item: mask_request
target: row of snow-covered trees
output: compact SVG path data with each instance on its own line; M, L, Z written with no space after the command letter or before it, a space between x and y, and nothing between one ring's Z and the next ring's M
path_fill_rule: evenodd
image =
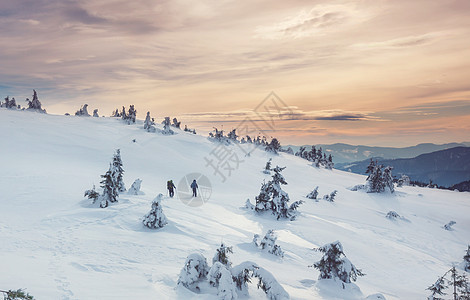
M282 152L293 155L294 153L291 147L283 148L277 138L271 138L270 143L265 136L261 136L251 137L247 135L239 140L239 137L236 133L236 129L232 129L226 136L223 130L218 130L215 126L213 131L209 133L209 139L218 142L228 145L232 143L248 144L252 144L263 149L268 152L276 154ZM295 155L296 156L306 159L312 162L312 165L319 168L323 167L331 170L334 166L333 159L331 153L327 158L326 153L322 153L322 148L316 150L314 145L310 151L305 151L305 147L303 145Z
M10 99L8 95L5 99L4 97L4 102L0 101L0 107L4 107L10 109L18 109L34 111L44 113L46 113L46 110L42 108L42 105L38 98L38 96L36 90L33 90L33 92L32 101L28 98L25 100L27 104L27 107L23 107L23 108L17 103L14 97Z
M333 169L334 165L331 154L327 157L326 153L324 153L323 154L321 146L318 150L313 145L310 151L306 151L306 147L305 146L301 146L298 152L294 153L296 154L294 155L305 159L312 162L313 165L317 167L324 167L328 169Z

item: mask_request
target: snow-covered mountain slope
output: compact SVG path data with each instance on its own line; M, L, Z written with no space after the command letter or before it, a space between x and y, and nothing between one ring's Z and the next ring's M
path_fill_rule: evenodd
M388 299L423 299L429 292L424 290L454 263L459 263L470 240L470 194L414 187L398 188L395 194L370 194L350 191L346 188L365 182L365 176L336 171L312 168L307 161L285 154L273 157L273 165L287 166L283 174L288 183L284 188L292 200L306 200L299 208L300 214L296 221L278 221L269 216L259 216L242 208L249 197L253 203L262 182L271 178L261 172L270 154L257 150L247 158L236 145L230 148L243 161L224 183L205 162L216 145L204 137L179 131L171 137L143 131L142 124L126 125L114 118L87 118L51 115L0 109L0 289L15 289L24 287L38 299L217 299L216 295L193 293L177 285L178 275L188 255L194 252L202 253L210 261L221 241L233 248L232 260L235 265L244 261L252 261L272 273L293 299L361 298L380 292ZM170 224L158 230L144 229L141 219L150 209L152 199L159 193L166 194L166 180L173 179L177 184L186 174L195 172L205 174L212 183L212 195L207 203L199 207L188 206L176 198L165 198L161 204ZM362 292L362 296L333 289L317 282L319 271L309 267L323 256L311 249L337 240L342 243L346 256L365 273L356 283ZM99 186L100 177L107 169L116 148L121 149L125 182L128 188L136 178L141 178L143 195L133 196L121 194L119 202L105 209L92 207L82 194L93 185ZM251 243L254 234L264 235L268 229L275 229L279 237L278 242L285 252L283 259L262 252ZM303 197L319 185L320 196L339 190L335 203L310 200ZM250 297L258 299L266 298L255 282L250 287ZM384 217L392 209L404 218L391 221ZM453 231L444 230L442 226L452 220L456 221Z

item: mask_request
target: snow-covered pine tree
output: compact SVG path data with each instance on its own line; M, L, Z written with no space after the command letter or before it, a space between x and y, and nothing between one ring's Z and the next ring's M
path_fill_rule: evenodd
M463 258L464 262L464 269L466 272L470 272L470 246L469 244L465 254Z
M136 179L131 186L128 191L128 194L131 195L141 195L144 193L140 191L142 180L138 179Z
M281 173L285 168L284 166L283 168L276 166L273 170L275 174L272 177L272 200L273 206L272 204L273 214L276 214L277 219L284 218L291 218L298 205L298 204L302 203L301 200L294 203L289 208L288 203L290 200L288 195L283 189L282 191L281 185L288 185Z
M196 134L196 130L194 129L189 129L186 124L184 130L185 132L189 132L193 134Z
M392 171L393 167L388 166L386 167L385 167L383 172L382 179L384 186L391 192L389 193L394 193L394 184L392 175Z
M9 291L0 290L0 294L2 294L4 300L34 300L35 298L31 295L28 293L26 293L23 289L19 289L17 290L7 290Z
M446 293L442 290L445 290L447 287L444 277L439 277L435 283L427 288L427 290L429 290L433 293L426 299L431 300L444 300L438 296L446 295Z
M390 211L386 214L386 218L393 220L401 217L400 216L397 212L394 211Z
M219 269L220 277L219 276L218 290L218 294L219 299L224 300L231 300L238 299L236 284L233 279L231 272L225 267L223 267Z
M122 107L122 110L120 114L120 116L122 119L123 120L127 120L127 116L126 109L123 105Z
M301 157L302 158L304 157L304 153L306 148L305 146L301 146L297 152L296 151L295 156Z
M313 264L313 267L319 270L320 274L318 280L327 279L339 279L345 283L351 283L351 280L355 282L358 276L365 276L362 272L353 265L345 255L343 251L343 247L339 241L335 241L335 242L325 245L314 250L324 253L324 254L320 261Z
M231 130L227 135L227 138L232 142L237 143L238 141L238 135L236 133L236 129Z
M179 127L181 126L181 122L178 122L177 118L173 118L173 123L170 125L178 129L182 129Z
M280 143L277 138L272 138L271 142L265 146L265 151L270 152L276 154L280 151L281 147Z
M265 166L265 169L263 171L264 174L271 174L271 166L272 158L270 158L267 162Z
M87 110L88 106L88 104L84 104L77 112L76 110L75 116L84 116L88 117L90 116Z
M124 171L122 167L123 166L120 153L120 149L117 149L113 157L112 169L112 173L115 184L118 192L122 192L126 191L125 185L123 181L123 175Z
M160 194L153 200L150 212L144 216L143 221L143 225L151 229L156 229L164 227L168 222L166 217L162 209L161 201L163 198L163 194Z
M382 171L383 166L377 164L377 161L373 161L372 158L368 167L367 166L366 174L369 174L366 180L366 189L368 193L379 193L383 192L385 188L385 184L383 180L383 176Z
M94 109L93 113L93 117L99 117L98 110L99 109Z
M162 122L163 126L163 130L161 132L162 134L167 135L173 135L174 133L174 132L171 128L170 117L165 117L163 121Z
M38 112L45 113L46 113L46 110L41 107L42 105L38 98L37 93L34 89L33 91L33 100L30 101L27 97L26 101L28 105L27 111L28 110L34 110Z
M229 254L233 254L233 247L228 247L222 242L219 248L217 249L212 261L213 264L217 262L219 262L226 266L228 268L230 268L232 264L228 256Z
M271 193L272 187L269 181L268 183L263 182L261 188L260 193L259 195L255 197L255 211L259 212L266 211L271 211L272 209Z
M111 115L111 117L120 117L120 114L118 109L116 109Z
M99 197L100 201L100 208L104 208L108 207L109 203L117 202L117 198L118 194L117 190L111 169L113 168L110 164L110 169L103 175L100 176L104 179L100 182L101 184L102 189L103 187L103 194Z
M304 202L302 200L294 202L289 208L288 203L290 200L288 194L282 190L281 185L288 185L281 173L285 168L285 167L282 168L278 166L271 170L274 171L274 175L272 175L272 180L267 183L263 183L261 189L260 194L254 199L256 200L255 209L257 212L266 211L271 211L278 219L283 218L288 218L293 219L295 216L295 212L298 206Z
M332 156L333 155L329 154L328 159L326 163L326 168L330 170L333 169L334 165Z
M4 100L5 100L5 102L2 106L1 104L0 107L6 107L8 109L15 109L19 108L19 106L17 107L16 101L14 97L13 96L10 100L8 95Z
M319 189L318 185L315 189L306 196L309 199L314 199L316 200L318 196L318 187Z
M122 118L127 122L127 124L135 123L136 119L137 110L136 112L134 105L130 105L126 118Z
M259 245L262 250L266 250L267 252L277 256L284 257L284 252L278 244L276 244L277 236L274 231L275 230L269 229L266 234L259 244Z
M86 197L91 200L92 200L93 205L99 197L99 193L96 191L95 186L94 184L93 187L91 190L86 190L84 193L84 197Z
M454 266L449 270L450 274L450 278L448 281L449 286L453 286L453 291L454 299L459 299L457 300L463 299L468 300L470 296L470 288L468 280L466 276L464 275L460 275L457 271L456 267Z
M444 229L450 231L454 230L452 228L452 226L456 224L456 222L452 220L451 221L443 226Z
M155 132L156 130L154 120L150 115L150 112L147 112L146 118L144 122L144 129L148 131L149 132Z
M428 298L428 300L443 300L439 296L447 294L443 291L452 286L452 294L454 300L466 300L470 299L470 284L465 274L459 274L455 266L454 266L446 272L443 276L439 277L437 281L426 290L432 290L432 294Z
M323 200L329 201L330 202L334 202L335 198L337 194L337 190L335 190L328 195L324 195Z
M178 280L178 285L182 285L192 291L197 292L200 290L199 283L206 280L209 269L206 258L202 254L194 253L189 255L186 259L184 266L180 273Z
M235 282L240 294L244 296L248 296L248 286L247 284L251 282L252 276L258 279L257 287L263 290L267 294L268 299L275 300L279 300L290 299L289 295L284 289L277 281L272 274L265 269L250 261L246 261L236 266L232 269L232 277Z

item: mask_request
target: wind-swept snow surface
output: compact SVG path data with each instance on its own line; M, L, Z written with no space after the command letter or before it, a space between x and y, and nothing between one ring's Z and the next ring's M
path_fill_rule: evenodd
M230 258L234 266L246 261L252 261L272 275L292 299L358 299L380 293L387 299L424 299L429 293L425 289L455 263L460 263L470 240L470 194L424 188L409 187L397 188L395 193L370 194L347 189L365 182L365 176L312 167L308 161L283 153L276 155L256 150L248 157L235 145L228 146L241 162L224 183L204 159L218 146L204 137L174 129L174 136L145 131L141 120L130 126L115 118L84 118L0 109L0 289L24 288L38 299L217 299L217 289L196 294L176 283L187 256L196 252L211 258L222 242L234 248ZM253 204L263 182L272 178L260 171L271 156L273 165L286 166L283 175L288 183L283 187L292 201L305 200L295 221L279 220L268 214L261 215L243 208L248 197ZM144 227L142 220L157 195L166 193L166 182L171 179L177 183L189 173L202 173L209 181L212 188L208 201L202 205L186 205L176 197L160 200L169 224L155 231ZM95 185L99 191L100 174L105 174L115 149L120 149L126 186L130 186L137 177L142 180L142 195L120 194L118 201L103 209L90 204L90 200L83 197L84 191ZM321 259L322 254L311 249L339 240L348 258L366 275L344 289L335 282L318 282L319 271L308 266ZM253 235L266 232L274 228L278 237L276 241L284 251L283 259L260 250L252 243ZM338 190L334 202L305 198L317 185L320 196ZM266 299L264 292L256 288L257 281L254 277L248 291L252 299ZM401 217L394 219L385 218L391 210ZM456 222L450 231L442 227L452 220Z

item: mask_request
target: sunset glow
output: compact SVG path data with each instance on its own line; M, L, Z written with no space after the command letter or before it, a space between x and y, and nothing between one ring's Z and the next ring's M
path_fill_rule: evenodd
M147 110L158 120L166 116L177 117L189 127L207 131L216 126L231 129L247 118L257 118L254 110L272 90L286 103L273 129L258 123L263 133L278 137L282 144L310 144L342 142L356 144L403 146L426 142L438 143L470 141L470 2L466 0L414 1L395 0L333 1L151 1L92 0L74 1L48 0L19 0L0 2L0 97L15 97L20 104L36 90L48 113L74 113L84 102L108 117L113 109L134 104L142 120Z

